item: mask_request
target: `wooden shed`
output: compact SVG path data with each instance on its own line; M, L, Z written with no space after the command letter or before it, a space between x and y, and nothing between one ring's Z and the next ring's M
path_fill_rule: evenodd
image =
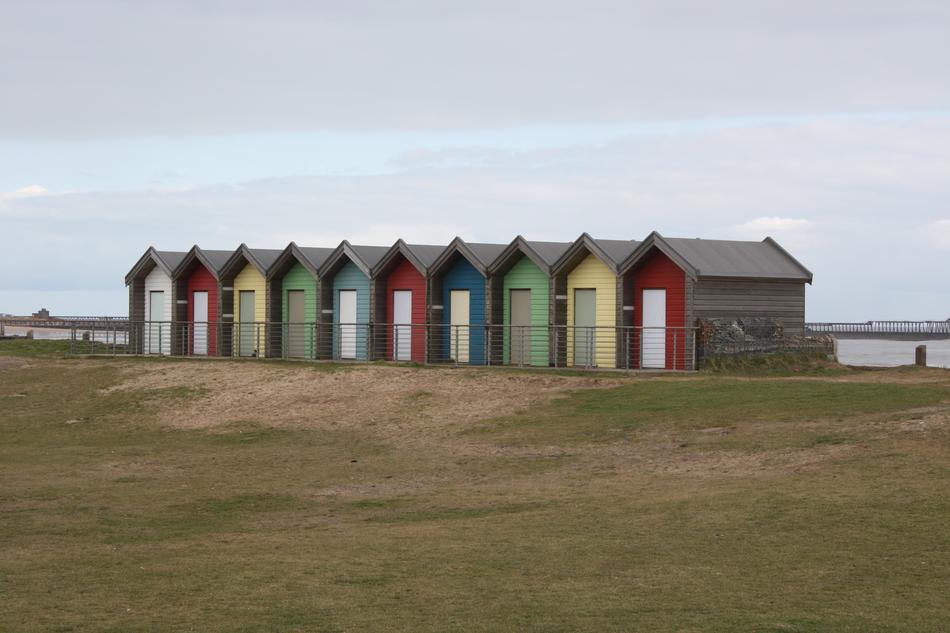
M200 249L196 244L185 256L174 272L176 337L175 353L185 355L214 356L218 352L221 333L219 323L221 312L221 288L219 282L220 272L234 251Z
M267 356L272 357L318 359L318 330L320 303L320 283L318 271L333 252L334 248L301 247L292 242L278 257L267 273L268 294L269 300L267 321L273 324L280 323L280 327L273 326L268 341Z
M645 368L692 369L694 342L687 337L698 319L773 319L781 323L786 334L799 335L804 332L805 284L812 282L812 273L768 236L762 242L671 238L665 238L653 231L621 265L624 303L632 307L632 324L642 331L629 348L631 366Z
M274 249L251 249L242 243L225 264L220 275L222 290L222 309L230 308L230 312L222 314L222 326L225 330L223 337L223 355L250 357L263 356L268 338L267 309L268 304L266 276L269 269L283 251Z
M173 272L185 256L185 252L169 251L159 251L150 246L125 277L125 282L129 289L129 311L130 319L134 324L130 344L137 353L169 355L173 349L173 308L175 300L172 283Z
M490 299L487 286L488 265L496 259L507 246L503 244L469 243L457 236L442 252L431 267L429 276L430 324L442 324L441 328L430 328L429 359L480 365L486 363L491 342L486 328L491 312Z
M429 268L444 250L445 246L427 245L410 245L399 239L377 264L372 273L374 293L374 324L384 324L385 334L377 337L375 343L377 347L374 356L390 360L426 362L427 277Z
M493 334L503 336L501 361L505 364L547 366L553 361L551 354L553 339L549 326L553 321L553 286L552 267L573 243L569 242L551 242L529 241L518 235L494 261L489 267L492 312L491 319Z
M367 360L369 355L372 292L370 283L372 270L388 251L390 247L353 245L344 240L329 256L319 271L321 282L320 298L322 327L321 332L321 353L328 348L332 358L339 359Z
M595 239L584 233L567 250L553 267L555 290L555 320L558 338L557 343L558 365L574 366L617 367L621 342L617 335L617 328L623 323L619 271L620 264L637 248L638 242L631 240L615 240Z

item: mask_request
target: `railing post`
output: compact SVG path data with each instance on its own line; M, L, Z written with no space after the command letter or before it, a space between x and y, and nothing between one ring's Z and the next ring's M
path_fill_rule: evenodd
M678 342L678 331L674 328L673 335L673 359L672 368L675 372L676 368L676 363L678 347L677 348Z

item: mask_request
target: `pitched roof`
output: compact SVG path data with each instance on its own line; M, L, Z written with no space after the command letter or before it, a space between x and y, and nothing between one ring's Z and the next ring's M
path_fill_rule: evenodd
M158 251L153 247L150 246L136 262L130 271L125 275L125 282L127 286L132 280L141 275L147 275L157 266L163 270L167 275L172 276L175 270L187 254L186 252L170 251Z
M389 251L391 247L379 246L357 245L349 245L352 250L363 262L370 271L379 263L382 258Z
M475 243L465 242L465 244L473 255L476 257L486 266L493 262L506 248L508 244Z
M640 242L633 240L617 240L593 238L593 240L604 252L618 266L634 251Z
M710 240L697 238L665 238L654 231L623 265L625 271L642 259L652 246L657 248L672 258L694 278L727 278L800 280L811 283L812 273L780 246L776 241L769 237L761 241Z
M619 270L623 261L635 251L640 242L633 240L618 240L596 239L583 232L564 252L553 267L554 272L558 273L571 270L587 257L587 253L592 254L615 272Z
M298 247L298 249L303 256L310 262L314 269L319 269L332 253L336 249L328 247Z
M233 251L199 249L201 253L207 261L214 268L213 273L219 273L232 254L233 256Z
M251 254L255 257L262 266L265 272L270 268L283 251L279 249L248 249Z
M446 247L443 245L432 245L406 244L406 246L426 268L429 268L436 260Z
M555 242L533 241L525 241L548 266L552 266L571 246L574 242Z

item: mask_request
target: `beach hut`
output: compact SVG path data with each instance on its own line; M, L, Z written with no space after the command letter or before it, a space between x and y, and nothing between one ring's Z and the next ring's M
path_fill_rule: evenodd
M426 362L426 347L427 277L429 268L444 250L445 246L427 245L410 245L399 239L377 264L372 273L374 292L374 322L385 328L385 335L376 337L377 348L374 356L390 360Z
M438 360L480 365L486 363L490 358L488 351L492 343L487 328L491 308L487 288L488 265L496 259L507 246L503 244L469 243L457 237L443 250L431 267L429 276L430 324L441 324L440 328L430 328L429 361Z
M786 334L800 335L804 332L805 284L812 283L812 273L769 236L760 242L673 238L666 238L653 231L621 265L625 303L631 306L635 334L627 351L632 367L664 369L693 369L695 341L692 327L698 319L762 319L781 324Z
M169 355L173 349L173 308L175 299L173 295L172 276L174 270L187 253L174 251L159 251L150 246L124 278L129 290L129 317L132 324L129 343L137 353Z
M272 323L280 322L280 327L272 326L269 341L268 356L287 358L318 358L317 350L319 314L319 269L333 252L334 248L301 247L292 242L278 257L268 271L267 278L269 300L267 320Z
M552 296L552 267L571 245L571 242L550 242L528 241L518 235L489 267L492 313L491 323L493 335L502 335L502 360L505 364L547 366L551 363L551 331L549 327L554 318Z
M556 299L555 312L558 364L564 363L568 366L599 367L618 367L618 329L623 323L619 286L619 266L635 249L638 242L631 240L613 240L595 239L584 233L564 253L553 268Z
M368 360L369 356L371 303L371 292L370 281L373 268L388 251L390 247L354 245L344 240L329 256L319 271L321 282L320 290L321 318L326 327L321 327L320 342L322 351L327 348L332 358L339 359Z
M219 282L219 274L234 251L202 249L195 244L187 253L173 273L173 281L175 292L175 312L176 354L187 355L212 356L217 355L221 330L219 324L221 312L221 288Z
M267 309L268 305L266 275L269 269L283 251L275 249L252 249L242 243L234 252L223 267L220 277L222 292L222 308L231 310L221 315L223 324L223 355L246 357L264 356L268 336Z

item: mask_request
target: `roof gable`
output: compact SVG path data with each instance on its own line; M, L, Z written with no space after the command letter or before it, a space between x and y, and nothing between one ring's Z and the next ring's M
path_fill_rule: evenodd
M623 259L634 252L639 243L634 240L613 240L595 239L586 233L582 233L574 243L565 251L552 268L552 272L558 274L569 272L589 255L594 255L612 271L618 272Z
M552 267L556 262L573 243L567 242L548 242L528 241L519 235L495 258L489 266L489 273L494 274L504 274L523 256L528 258L544 273L550 275Z
M487 276L489 264L495 260L507 246L500 244L476 243L467 243L461 237L456 237L445 248L429 269L431 275L440 271L452 261L456 255L463 257L483 276Z
M157 266L170 277L173 277L175 271L187 254L186 252L170 251L158 251L150 245L125 277L125 284L128 285L136 278L147 275Z

